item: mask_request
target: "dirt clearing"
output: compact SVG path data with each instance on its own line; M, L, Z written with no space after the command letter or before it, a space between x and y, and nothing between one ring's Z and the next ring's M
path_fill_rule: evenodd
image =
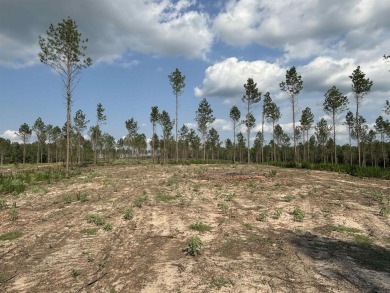
M53 183L34 186L21 195L0 195L0 200L7 205L0 210L0 292L390 292L390 181L357 178L342 174L265 166L193 165L189 166L119 165L85 170L79 176ZM203 243L200 255L188 256L188 242L192 236L198 236Z

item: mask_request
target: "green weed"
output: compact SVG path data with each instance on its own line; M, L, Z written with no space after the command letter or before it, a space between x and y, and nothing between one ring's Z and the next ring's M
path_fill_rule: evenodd
M259 221L261 221L263 222L267 221L268 216L267 211L264 211L260 213L259 214L256 219Z
M89 236L96 235L96 234L98 230L97 228L93 228L89 229L85 229L80 232L82 233Z
M23 235L23 233L19 231L14 231L10 232L0 235L0 240L2 241L13 240L19 238Z
M103 218L99 215L95 214L88 214L86 218L88 223L93 223L98 226L101 226L105 224L105 222Z
M209 231L213 228L212 227L208 225L201 222L196 222L195 224L191 224L190 227L190 229L203 232L208 231Z
M133 217L133 209L129 207L130 208L126 208L124 214L123 218L126 220L131 220Z
M302 222L305 216L305 215L304 211L300 208L299 207L295 207L294 211L293 212L293 217L294 221L301 222Z
M194 236L190 238L186 249L187 254L192 256L196 256L201 254L203 243L199 237L198 236Z

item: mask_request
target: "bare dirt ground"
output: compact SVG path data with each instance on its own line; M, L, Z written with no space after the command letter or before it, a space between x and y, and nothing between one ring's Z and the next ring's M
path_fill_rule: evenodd
M0 292L7 292L390 292L390 219L380 214L381 207L389 205L385 196L390 197L390 181L356 178L343 174L252 165L193 165L189 166L119 165L83 170L81 175L53 183L30 187L28 191L18 196L0 195L10 205L16 201L19 218L13 221L9 220L9 208L0 210L0 235L15 231L23 232L21 238L0 241ZM199 236L203 243L201 256L189 256L185 250L191 236ZM212 226L210 231L198 231L190 229L191 225L199 222ZM305 213L302 222L294 221L294 210L298 207ZM98 225L86 219L101 218L107 225ZM132 209L133 217L127 220L123 218L128 207Z

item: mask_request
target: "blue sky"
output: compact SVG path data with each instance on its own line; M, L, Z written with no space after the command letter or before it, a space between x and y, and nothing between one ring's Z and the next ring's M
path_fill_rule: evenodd
M334 0L326 1L304 0L277 1L267 0L234 0L228 1L190 0L171 1L167 0L67 0L0 0L0 136L18 142L15 132L23 122L32 125L39 116L45 123L62 126L65 122L66 112L64 88L58 75L38 61L38 35L44 35L51 23L55 24L69 16L75 20L83 37L89 39L87 53L94 61L93 66L85 70L73 96L73 114L79 109L83 110L92 125L96 120L96 103L102 103L106 110L107 122L102 129L118 139L126 134L125 121L133 117L147 137L151 137L150 112L152 105L168 111L173 119L175 115L175 100L167 76L177 68L186 76L186 86L180 98L179 127L184 123L195 128L195 112L202 98L206 97L213 109L216 120L212 126L217 129L222 140L232 137L232 125L229 119L229 109L236 104L245 116L241 98L244 93L243 85L250 76L263 94L268 91L281 109L282 118L279 122L290 135L292 117L289 99L279 90L279 83L284 80L286 70L294 65L304 81L304 90L298 97L298 120L303 109L310 106L315 116L315 122L324 117L330 121L321 108L325 92L335 84L349 98L351 111L356 111L349 76L358 65L374 83L371 93L365 97L360 111L371 127L379 115L384 115L382 110L386 100L390 98L390 64L383 61L383 54L390 54L390 2L379 0ZM344 117L340 117L338 131L339 142L347 142L347 131L342 125ZM253 111L258 125L253 132L260 130L261 102L254 107ZM267 124L265 133L268 142L272 128Z

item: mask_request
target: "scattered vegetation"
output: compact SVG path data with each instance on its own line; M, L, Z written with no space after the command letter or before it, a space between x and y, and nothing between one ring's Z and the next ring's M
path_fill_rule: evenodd
M97 228L92 228L88 229L85 229L80 232L82 233L89 236L96 235L96 234L98 230Z
M195 256L200 255L203 246L203 242L201 240L198 236L194 236L190 238L187 245L186 252L188 255Z
M268 215L267 211L262 211L264 212L260 212L256 219L259 221L263 222L267 221Z
M211 231L212 227L208 225L201 222L196 222L195 224L191 224L190 227L190 229L203 232L207 231Z
M131 220L133 217L133 209L130 207L128 207L127 209L126 207L123 218L126 220Z
M16 204L16 202L14 202L11 208L8 213L8 216L10 221L14 221L18 219L19 218L19 214Z
M134 206L140 208L144 205L143 204L147 201L147 195L144 191L143 195L140 195L136 196L133 202Z
M299 207L295 207L293 213L293 217L294 221L301 222L302 222L305 216L305 214L303 210Z
M104 220L100 215L96 214L88 214L86 218L88 223L93 223L98 226L101 226L105 224L105 221Z
M14 240L21 237L22 235L23 237L23 233L19 231L13 231L0 235L0 239L1 241Z

